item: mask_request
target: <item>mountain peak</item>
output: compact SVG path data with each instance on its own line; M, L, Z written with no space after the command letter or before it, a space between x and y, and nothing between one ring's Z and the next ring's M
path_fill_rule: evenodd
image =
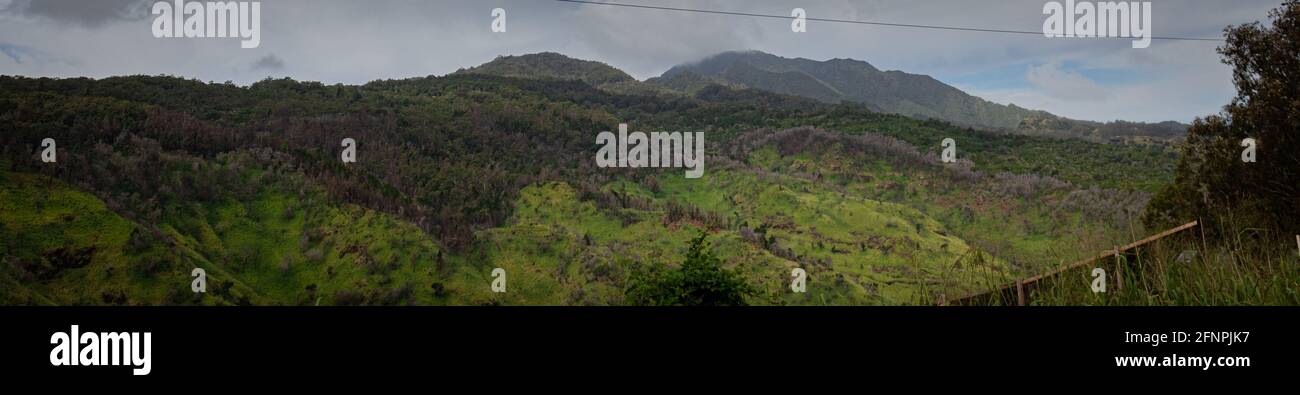
M459 71L456 73L483 74L521 78L547 78L569 80L580 80L595 86L612 83L635 82L634 78L621 70L600 62L572 58L562 54L551 52L543 52L531 54L499 56L494 60L472 68Z

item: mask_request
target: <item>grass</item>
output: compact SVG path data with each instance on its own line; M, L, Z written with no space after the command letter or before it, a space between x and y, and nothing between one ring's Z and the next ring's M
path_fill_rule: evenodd
M1034 295L1031 303L1036 305L1201 306L1300 305L1300 252L1296 252L1293 239L1236 237L1213 244L1204 243L1196 236L1184 235L1143 247L1139 253L1127 256L1122 262L1124 267L1118 274L1110 261L1105 266L1109 277L1121 276L1122 287L1116 285L1116 278L1108 279L1106 293L1092 292L1090 270L1066 273Z
M162 291L148 283L133 281L133 264L147 258L129 255L124 249L136 226L107 209L102 201L56 180L41 176L28 174L0 173L0 251L4 252L3 264L0 268L0 280L8 291L0 294L4 304L91 304L116 296L118 291L154 297ZM132 283L131 289L113 289L113 283ZM38 288L27 286L39 280L43 282Z

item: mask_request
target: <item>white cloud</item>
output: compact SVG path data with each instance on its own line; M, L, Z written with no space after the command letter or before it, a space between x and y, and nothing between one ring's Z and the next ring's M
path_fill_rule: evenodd
M1057 61L1035 66L1031 66L1026 76L1026 80L1045 95L1057 99L1068 101L1100 101L1109 97L1110 93L1107 89L1090 80L1077 72L1062 70L1062 63Z
M1080 100L1076 97L1065 97L1048 93L1048 89L1030 88L1008 89L982 89L958 86L970 93L998 103L1011 104L1034 109L1043 109L1058 115L1070 118L1103 121L1124 120L1150 122L1173 120L1188 123L1194 118L1216 113L1233 95L1231 86L1204 85L1205 76L1187 72L1176 72L1152 79L1104 87L1106 98L1094 100Z

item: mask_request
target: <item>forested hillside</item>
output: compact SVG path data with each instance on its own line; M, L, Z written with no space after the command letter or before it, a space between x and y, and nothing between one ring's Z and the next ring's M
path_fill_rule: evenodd
M880 113L858 103L828 104L801 98L714 84L687 95L637 94L597 88L580 79L522 78L466 73L451 76L382 81L356 86L269 79L246 87L164 77L118 77L99 80L0 77L1 166L1 299L20 304L625 304L629 279L655 266L680 264L696 232L708 234L711 255L755 288L747 304L881 304L924 303L1063 262L1142 232L1137 220L1149 194L1170 180L1176 155L1166 148L1006 135ZM595 136L621 123L643 131L704 132L708 157L703 179L684 179L678 169L607 169L594 166ZM789 293L789 275L795 266L808 270L812 293ZM207 294L190 293L190 270L204 267L213 285ZM489 287L494 267L510 273L510 292L493 294ZM955 140L959 162L943 164L936 156L945 137ZM57 140L57 163L41 162L41 140ZM357 141L357 163L340 161L343 138Z

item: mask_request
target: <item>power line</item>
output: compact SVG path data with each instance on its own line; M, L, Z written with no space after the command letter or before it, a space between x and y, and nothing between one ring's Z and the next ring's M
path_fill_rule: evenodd
M805 17L805 20L812 21L895 27L958 31L994 33L1032 35L1043 36L1043 32L1035 31L982 28L930 25L880 22L842 19ZM555 0L560 2L633 8L722 15L783 19L793 19L793 17L780 15L725 11L647 5L583 0ZM1172 37L1164 36L1154 36L1150 39L1159 40L1212 41L1224 41L1220 38Z

